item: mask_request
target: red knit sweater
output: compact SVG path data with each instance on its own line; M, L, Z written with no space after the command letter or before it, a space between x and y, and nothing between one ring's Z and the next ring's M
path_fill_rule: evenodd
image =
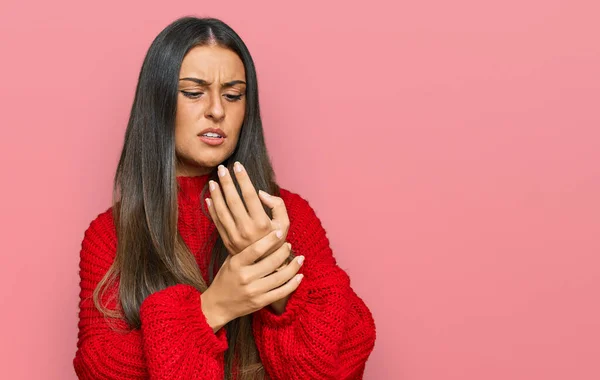
M127 325L122 321L109 323L95 307L91 298L94 289L114 260L117 240L112 217L112 209L108 209L92 221L83 238L80 256L80 295L77 351L73 362L76 374L83 379L224 379L224 353L227 349L226 331L223 327L215 334L202 313L200 292L192 286L181 284L168 287L147 297L140 307L141 328L125 334L112 330L111 326L126 329ZM375 327L371 312L351 288L349 276L337 265L321 222L307 202L297 194L281 188L281 195L288 211L290 226L287 237L297 255L305 255L306 261L299 271L306 276L289 299L284 313L279 316L266 307L253 314L253 334L265 370L272 379L360 379L375 342ZM209 250L202 247L216 226L201 212L200 190L208 179L208 175L195 177L177 177L179 213L178 228L185 242L195 256L203 276L207 279ZM117 306L114 299L107 303L113 309Z

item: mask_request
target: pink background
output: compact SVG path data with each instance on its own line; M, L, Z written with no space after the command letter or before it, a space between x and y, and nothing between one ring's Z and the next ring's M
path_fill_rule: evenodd
M183 14L220 17L242 35L257 64L266 137L280 184L308 199L321 217L340 265L349 272L354 287L374 313L377 325L377 345L367 365L366 379L453 379L599 379L600 305L600 98L600 8L597 1L474 0L399 2L306 1L294 3L278 1L179 1L29 2L3 0L0 6L0 99L2 183L1 190L2 240L0 342L2 379L74 379L72 365L76 341L79 247L87 224L109 204L111 183L143 55L157 32Z

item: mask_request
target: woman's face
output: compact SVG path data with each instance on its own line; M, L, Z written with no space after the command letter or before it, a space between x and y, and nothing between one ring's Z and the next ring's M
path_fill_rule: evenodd
M177 175L192 176L207 174L231 155L236 147L245 114L246 98L245 68L242 61L233 51L217 46L198 46L191 49L183 60L180 72L175 125L175 145L178 162L176 170ZM219 138L202 137L203 131L209 128L219 129L218 133L227 137Z

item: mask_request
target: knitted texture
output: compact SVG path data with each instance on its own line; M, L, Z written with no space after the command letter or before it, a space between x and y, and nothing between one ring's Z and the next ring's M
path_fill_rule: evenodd
M168 287L152 294L143 301L140 310L141 328L127 333L113 329L128 329L123 320L106 319L93 305L92 292L115 259L117 241L111 207L92 221L85 232L80 252L80 294L77 350L73 361L75 372L80 379L224 379L224 354L228 347L225 328L213 332L202 313L200 292L190 285L180 284ZM304 279L289 299L283 314L277 315L268 306L254 313L253 332L262 363L271 379L362 379L366 362L375 343L375 325L371 312L351 287L348 275L337 264L321 222L307 201L297 194L282 188L281 193L291 221L287 239L296 255L304 255L306 259L299 272L304 274ZM208 263L212 245L207 243L216 226L201 211L200 191L208 179L208 175L193 177L178 177L178 229L184 241L195 257L204 278L208 278ZM118 288L118 281L106 293L103 302L111 309L118 309L115 296Z

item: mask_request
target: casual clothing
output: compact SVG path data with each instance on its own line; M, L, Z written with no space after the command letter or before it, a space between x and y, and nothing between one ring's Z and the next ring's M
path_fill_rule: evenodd
M128 327L123 320L108 320L94 307L92 292L115 259L117 239L111 207L92 221L84 235L80 256L80 303L77 350L73 363L78 377L84 379L224 379L224 353L228 347L225 327L214 333L202 313L200 293L195 287L184 284L173 285L152 294L143 301L140 308L141 328L125 334L112 330L111 326L124 329ZM374 346L375 326L371 312L350 286L350 280L346 272L337 265L321 222L307 201L296 194L282 188L281 192L290 220L290 227L286 240L291 243L295 255L305 255L305 261L299 272L305 276L297 289L290 296L283 314L277 315L267 307L253 313L253 334L265 370L272 379L362 379L366 362ZM208 179L208 175L192 177L178 177L178 229L187 246L194 255L204 278L208 278L209 255L212 247L204 244L217 227L201 211L200 191ZM110 309L116 309L116 299L105 298ZM118 281L111 290L114 296L118 285Z

